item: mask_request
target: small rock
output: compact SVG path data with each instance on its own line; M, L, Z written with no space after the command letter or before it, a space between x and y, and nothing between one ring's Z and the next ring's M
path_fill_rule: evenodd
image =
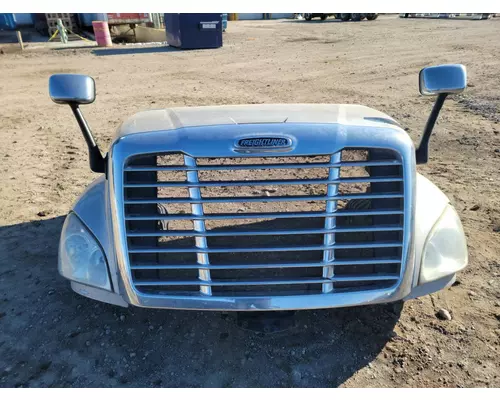
M51 295L55 293L55 291L56 290L52 289L48 291L48 295Z
M91 342L90 341L86 341L85 344L88 348L91 344Z
M154 326L153 325L149 325L148 329L150 330L154 330Z
M124 315L120 315L119 319L121 320L119 321L123 321L121 322L125 321L125 316Z
M265 193L266 196L269 197L271 196L271 193L270 192L266 190Z
M4 50L2 49L0 49L0 54L3 54L1 55L5 54Z
M468 294L470 296L476 296L476 293L473 291L469 291Z
M131 352L130 355L131 358L133 358L137 355L136 354L135 352Z
M498 148L493 151L496 153L500 153L500 149Z
M479 205L475 205L471 207L470 210L473 211L477 211L480 207Z
M4 371L6 373L7 373L11 372L12 368L12 367L9 366L5 368Z
M493 227L493 232L500 232L500 225L498 225L496 226Z
M44 129L44 127L42 126L38 126L40 127L36 130L39 131L40 131Z
M42 217L46 216L47 214L47 212L45 211L39 211L37 214L37 216Z
M448 310L441 308L441 310L440 308L436 314L437 317L442 320L452 320L452 318L450 313Z

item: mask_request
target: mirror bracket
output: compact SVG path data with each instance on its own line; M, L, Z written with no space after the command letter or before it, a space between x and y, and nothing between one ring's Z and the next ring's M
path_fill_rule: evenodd
M438 96L431 112L427 121L419 146L416 151L416 164L424 164L428 162L428 150L430 137L438 117L441 109L447 97L448 93L442 93L438 95Z
M89 153L89 159L90 167L93 172L100 173L105 173L105 160L103 157L91 132L87 122L81 112L77 103L69 103L69 104L81 130L88 147Z

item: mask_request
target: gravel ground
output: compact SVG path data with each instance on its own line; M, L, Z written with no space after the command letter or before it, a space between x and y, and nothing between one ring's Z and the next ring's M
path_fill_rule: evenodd
M500 203L499 190L500 132L499 112L500 62L500 18L484 21L406 20L387 15L372 22L355 23L287 21L230 21L223 49L185 52L157 48L124 46L95 51L89 48L58 50L37 45L21 54L10 45L0 45L0 78L0 172L0 386L336 386L357 387L376 386L463 387L500 385L500 259ZM87 184L96 176L89 171L84 142L68 108L51 103L46 92L49 74L60 72L86 73L96 77L98 96L94 105L83 108L101 146L106 149L120 121L139 110L172 106L253 103L360 103L379 109L398 119L415 141L420 135L433 100L417 96L417 71L430 64L459 62L468 66L470 87L465 94L447 101L431 144L431 161L418 169L442 188L460 213L468 239L471 263L451 289L401 304L330 310L297 312L292 329L267 336L239 328L235 314L119 308L76 296L56 271L57 244L64 216Z

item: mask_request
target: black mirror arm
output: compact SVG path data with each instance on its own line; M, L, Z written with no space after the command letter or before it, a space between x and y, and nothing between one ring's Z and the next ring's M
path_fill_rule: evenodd
M428 119L418 148L416 151L416 164L424 164L428 162L428 151L430 137L441 109L445 101L448 94L446 93L442 93L438 95L438 96L431 112Z
M88 147L89 153L89 159L90 167L93 172L100 173L105 173L105 160L102 155L97 145L88 125L79 108L78 104L74 103L69 103L70 106L81 130Z

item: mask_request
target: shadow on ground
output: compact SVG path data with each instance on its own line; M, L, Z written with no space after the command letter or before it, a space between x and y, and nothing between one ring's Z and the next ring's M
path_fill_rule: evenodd
M339 386L376 357L392 335L401 311L400 304L296 312L294 327L284 332L266 335L244 330L236 325L236 314L232 313L141 309L136 307L122 308L96 302L73 293L68 283L57 274L57 247L64 216L0 227L0 372L0 386L115 386L238 387Z
M130 45L128 46L111 48L97 49L92 51L93 54L97 56L127 55L134 54L159 53L164 53L180 51L182 50L166 45L165 46L147 47Z

